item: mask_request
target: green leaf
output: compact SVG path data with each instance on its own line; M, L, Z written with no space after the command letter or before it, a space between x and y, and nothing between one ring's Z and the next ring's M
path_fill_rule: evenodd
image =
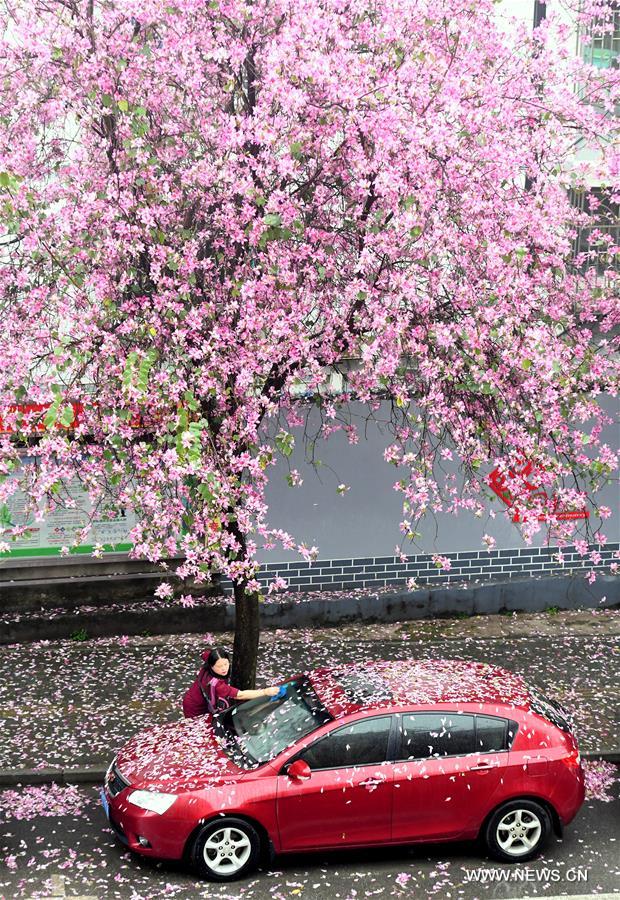
M302 153L303 145L301 141L294 141L290 146L290 151L291 155L294 159L299 160L302 158Z
M198 488L198 493L200 497L208 503L213 501L214 497L209 486L203 483Z
M264 224L271 226L280 226L282 222L280 214L275 213L271 213L264 216Z
M138 358L138 354L135 350L128 354L125 365L122 377L122 384L124 389L127 390L132 386L134 370Z
M107 108L112 107L113 103L113 98L109 93L104 93L101 99L102 105Z
M140 393L144 394L147 390L150 372L158 356L157 350L149 350L141 361L138 372L137 387Z
M293 435L282 430L276 437L275 440L276 446L285 457L290 457L293 451L295 442Z
M57 397L50 406L44 417L44 425L47 430L56 424L61 401L61 397Z
M128 101L126 99L122 99L120 100L119 100L117 105L120 111L125 112L127 112L129 107Z
M0 174L0 187L8 188L13 191L17 189L19 185L23 180L23 178L6 171L2 171Z
M63 408L59 421L62 426L66 428L71 426L75 418L73 406L69 404Z
M191 391L184 391L184 397L185 401L190 410L195 411L199 410L199 405L196 399Z
M527 359L523 359L521 363L521 367L526 371L530 369L533 364L533 360L525 358Z
M148 124L143 121L132 121L132 132L135 136L140 137L146 134L148 130Z

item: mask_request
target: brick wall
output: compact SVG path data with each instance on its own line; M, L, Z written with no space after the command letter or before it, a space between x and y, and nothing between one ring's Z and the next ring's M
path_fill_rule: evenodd
M440 554L450 560L451 570L437 569L430 554L408 556L406 563L393 556L344 558L318 560L312 563L302 562L269 563L261 568L259 580L264 587L277 575L286 579L290 591L343 590L354 588L379 588L388 585L403 586L409 578L415 578L420 587L432 584L471 581L477 582L570 573L577 570L606 572L620 550L620 543L611 543L604 546L592 545L590 549L600 552L601 562L595 565L586 557L581 557L572 546L562 549L564 560L563 565L557 561L558 547L499 549L488 551L466 551ZM224 588L229 591L229 585L225 583Z

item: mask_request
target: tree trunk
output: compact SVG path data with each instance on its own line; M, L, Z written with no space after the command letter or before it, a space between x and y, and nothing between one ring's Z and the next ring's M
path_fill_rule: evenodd
M256 671L259 637L259 601L257 593L247 593L245 583L234 584L235 609L235 631L234 640L231 683L242 690L255 688Z

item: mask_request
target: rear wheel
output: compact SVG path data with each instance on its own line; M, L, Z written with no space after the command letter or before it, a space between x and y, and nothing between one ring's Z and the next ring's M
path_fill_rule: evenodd
M534 858L546 844L551 831L551 819L545 807L535 801L527 800L515 800L503 804L491 817L486 827L484 836L486 845L492 856L503 861L524 861Z
M240 878L257 867L260 854L260 838L255 828L245 820L231 817L223 817L206 825L196 836L191 853L192 861L201 876L213 881L226 882Z

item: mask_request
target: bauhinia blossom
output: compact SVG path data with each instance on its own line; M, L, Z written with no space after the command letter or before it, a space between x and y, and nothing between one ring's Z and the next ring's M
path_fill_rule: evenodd
M22 484L34 506L63 502L63 485L78 471L96 509L114 504L135 509L134 553L158 562L182 554L181 576L202 582L218 571L234 581L240 629L256 635L258 546L296 548L307 559L317 555L269 520L264 490L277 456L290 457L309 403L322 407L322 438L344 427L351 444L359 434L339 413L352 398L375 410L383 397L392 400L394 441L385 456L406 474L395 483L404 498L407 535L423 511L481 510L486 471L503 464L507 473L526 457L556 489L566 481L564 502L583 505L586 491L610 476L617 457L599 441L604 417L598 398L617 389L617 301L611 269L618 249L602 234L604 256L573 258L574 236L597 212L579 213L567 194L598 184L617 202L620 158L610 111L619 100L619 71L598 71L566 52L563 25L552 18L535 31L500 27L492 0L349 0L108 0L102 3L19 0L1 5L0 198L3 226L0 400L3 423L1 501L11 493L23 443L35 444L39 465L22 467ZM510 484L526 534L539 527L540 511L518 483ZM346 374L341 391L325 388L333 370ZM461 466L464 484L443 469L451 457Z

